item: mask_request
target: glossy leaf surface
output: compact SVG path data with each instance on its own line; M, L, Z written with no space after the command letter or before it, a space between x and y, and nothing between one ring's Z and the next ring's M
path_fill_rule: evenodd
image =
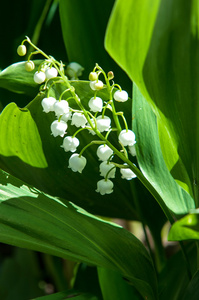
M33 75L36 71L42 60L36 60L34 61L35 65L35 69L33 71L29 72L25 71L25 62L21 62L13 64L8 67L2 71L0 73L0 87L7 89L13 92L18 93L26 94L31 96L35 95L38 91L39 87L38 84L35 83L33 79Z
M117 0L108 27L106 38L106 47L109 53L126 72L135 83L143 95L150 104L157 117L157 121L159 130L159 136L161 148L166 165L169 170L178 183L194 197L197 203L197 193L193 184L197 181L198 165L198 136L197 131L198 125L198 100L199 96L198 83L199 76L198 69L199 54L198 29L199 28L198 19L199 10L196 1L163 1L159 0L147 1L143 1L142 6L136 1L123 1ZM181 206L178 211L183 210L183 202ZM156 184L153 180L151 177L150 181ZM167 185L167 189L171 188Z
M127 231L117 225L103 221L88 213L70 202L48 196L35 189L23 184L23 182L2 171L0 173L0 193L1 197L0 222L0 241L6 243L54 255L72 260L85 262L91 264L119 271L122 275L130 280L138 290L148 296L148 299L153 299L156 292L156 282L154 270L151 260L147 251L140 241Z
M199 217L198 210L195 210L195 214L193 209L193 213L191 213L187 215L173 224L170 230L168 238L170 241L193 240L198 240L199 238Z
M136 141L137 139L136 148L137 158L141 169L144 175L152 185L158 193L157 199L160 205L164 211L168 211L167 210L166 206L173 212L177 215L180 214L185 214L190 208L194 208L195 206L193 199L187 192L178 185L170 173L166 166L162 153L159 140L158 130L157 123L157 119L154 113L149 105L136 86L134 86L134 95L133 114L134 118L133 125L133 129L136 134Z

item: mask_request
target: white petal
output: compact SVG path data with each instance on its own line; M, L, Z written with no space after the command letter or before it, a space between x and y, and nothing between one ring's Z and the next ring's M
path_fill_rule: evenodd
M97 188L96 192L98 192L102 195L109 194L113 192L113 186L114 186L112 181L108 179L107 180L103 179L97 182Z
M113 154L113 150L106 145L100 145L97 150L97 155L99 159L99 160L103 161L108 160L111 155Z
M72 155L69 159L69 165L68 167L72 169L73 172L77 172L82 173L82 169L83 170L85 166L87 161L86 162L86 158L82 156L80 157L79 158L79 154L76 153Z

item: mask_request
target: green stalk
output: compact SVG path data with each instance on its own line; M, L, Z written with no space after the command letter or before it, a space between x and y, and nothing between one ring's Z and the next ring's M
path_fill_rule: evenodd
M35 45L37 45L39 38L42 27L48 12L49 8L51 4L52 0L47 0L42 12L42 13L35 27L35 28L32 38L32 43ZM30 47L28 51L28 55L27 53L28 56L30 52L31 52L33 47L32 48Z

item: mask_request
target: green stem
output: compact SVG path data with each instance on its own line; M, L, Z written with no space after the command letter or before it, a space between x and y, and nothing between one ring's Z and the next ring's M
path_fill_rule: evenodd
M52 0L47 0L41 15L36 25L32 38L32 43L35 45L37 45L39 38L42 26L44 22L48 12L49 8L51 4ZM32 51L31 46L28 51L28 54L27 55Z

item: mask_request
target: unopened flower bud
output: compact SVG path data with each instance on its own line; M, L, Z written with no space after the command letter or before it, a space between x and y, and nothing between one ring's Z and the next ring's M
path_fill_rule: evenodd
M17 54L20 56L25 56L27 51L26 46L24 45L19 45L17 49Z
M26 71L30 72L30 71L34 70L35 66L34 62L32 61L29 61L25 62L25 67Z
M98 78L98 76L96 72L90 72L89 76L89 80L92 81L96 81Z
M111 71L109 71L107 75L108 79L108 80L112 80L114 77L114 73Z

